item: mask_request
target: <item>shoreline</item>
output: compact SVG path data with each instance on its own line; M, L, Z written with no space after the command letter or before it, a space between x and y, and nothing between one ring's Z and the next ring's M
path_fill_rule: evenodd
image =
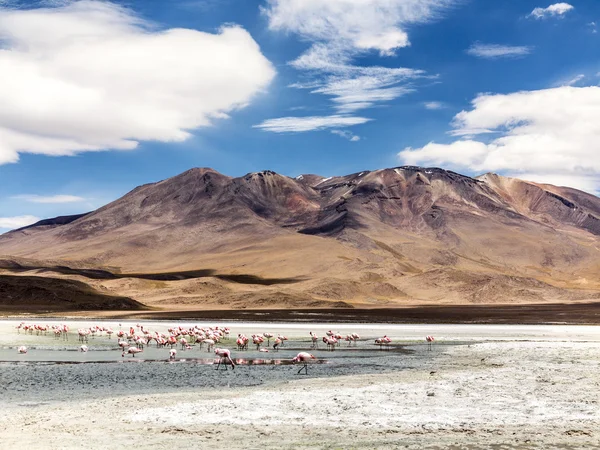
M369 359L341 360L331 364L312 367L308 377L295 376L295 368L259 366L243 367L223 373L208 367L164 363L150 368L133 363L114 366L93 364L75 366L3 367L5 376L15 384L36 385L36 390L17 392L18 397L5 399L5 407L0 413L0 439L7 448L36 446L40 441L53 448L78 449L83 439L89 449L105 449L118 442L120 446L134 449L146 447L192 449L201 447L237 449L324 448L410 448L480 448L483 441L487 447L511 449L536 448L572 449L598 447L600 416L597 405L600 400L597 390L580 389L598 383L596 372L600 354L596 342L545 342L533 341L484 342L463 346L444 347L432 353L416 346L410 354L386 354L386 364L381 363L382 353L374 352ZM130 392L122 383L125 378L137 388ZM357 371L357 365L363 366L367 372ZM113 389L114 384L122 387L117 393Z
M270 309L212 310L192 309L188 310L92 311L53 312L30 311L26 313L16 314L12 311L0 311L0 320L32 317L109 320L183 320L218 321L287 322L298 323L311 322L367 323L398 324L488 324L539 325L600 325L600 302L581 302L583 303L512 304L492 305L488 304L476 305L418 305L393 308L366 309L362 308L308 309Z

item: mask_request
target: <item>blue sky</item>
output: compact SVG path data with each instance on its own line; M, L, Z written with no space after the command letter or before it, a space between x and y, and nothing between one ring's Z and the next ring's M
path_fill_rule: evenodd
M232 177L267 168L292 177L305 172L329 176L407 164L440 166L475 176L490 171L552 184L569 185L598 193L600 181L600 2L592 0L553 3L536 0L387 0L173 0L156 0L107 2L49 0L38 2L0 0L0 233L36 219L88 211L112 201L138 185L164 179L194 167L211 167Z

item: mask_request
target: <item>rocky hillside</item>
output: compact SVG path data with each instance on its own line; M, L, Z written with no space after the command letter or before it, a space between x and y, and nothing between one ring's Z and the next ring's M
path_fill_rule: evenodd
M268 170L233 179L210 169L194 169L160 182L140 186L122 198L88 214L50 220L0 236L0 252L6 272L14 272L8 261L19 261L30 273L43 271L43 275L75 278L116 295L125 295L149 304L189 307L320 306L333 305L392 306L413 303L493 303L571 301L600 298L600 198L573 189L533 183L492 174L473 178L442 169L407 166L326 178L314 174L289 178ZM105 270L120 276L104 280L42 268L62 267ZM197 271L203 276L156 280L139 274L171 273ZM286 279L294 282L265 284L254 281L262 279Z

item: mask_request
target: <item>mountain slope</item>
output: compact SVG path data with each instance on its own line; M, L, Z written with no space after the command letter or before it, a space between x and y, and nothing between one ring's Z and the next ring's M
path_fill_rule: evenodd
M267 278L292 278L300 281L282 287L218 281L209 289L189 280L164 282L160 290L140 282L84 280L94 286L150 304L223 305L260 304L264 306L273 296L273 306L341 301L359 305L384 306L419 302L496 302L567 301L597 298L600 285L600 198L573 189L533 183L492 174L472 178L441 169L408 166L327 178L307 174L292 179L267 170L233 179L210 169L193 169L167 180L141 186L114 202L74 220L55 220L0 236L0 253L7 260L18 258L35 259L37 264L95 268L101 267L124 274L208 269L219 275L241 274Z

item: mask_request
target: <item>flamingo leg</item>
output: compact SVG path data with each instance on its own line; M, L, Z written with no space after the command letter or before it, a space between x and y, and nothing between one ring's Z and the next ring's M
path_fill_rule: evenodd
M308 374L307 369L308 365L306 362L299 370L297 373L298 374L300 374L302 370L306 370L305 371L306 376Z

